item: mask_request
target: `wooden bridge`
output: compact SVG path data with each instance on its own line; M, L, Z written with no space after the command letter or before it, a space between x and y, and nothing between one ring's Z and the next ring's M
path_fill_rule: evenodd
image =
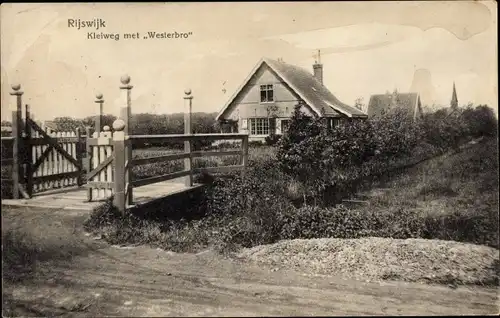
M115 120L111 128L107 126L101 127L103 95L97 93L95 102L98 106L98 114L95 118L95 129L93 133L88 126L84 136L79 130L67 132L55 132L47 127L43 127L35 121L27 104L23 115L22 109L22 93L20 85L13 85L11 95L16 99L16 110L12 112L12 137L2 137L2 189L12 189L12 195L7 199L2 191L2 205L35 206L65 209L90 210L111 197L115 206L124 214L128 208L201 187L192 180L195 175L202 172L216 173L238 170L244 174L248 159L248 134L193 134L191 125L192 97L190 89L185 91L184 101L185 107L184 134L172 135L130 135L131 93L130 77L124 75L121 79L121 87L125 106L121 110L119 119ZM144 158L132 158L132 149L135 144L153 143L159 141L184 141L184 152ZM140 179L136 178L132 172L133 167L155 163L168 162L175 160L183 160L183 169ZM239 149L227 151L193 151L193 144L199 140L208 141L231 140L240 140L242 145ZM193 158L229 156L238 156L240 162L235 165L198 168L193 167Z

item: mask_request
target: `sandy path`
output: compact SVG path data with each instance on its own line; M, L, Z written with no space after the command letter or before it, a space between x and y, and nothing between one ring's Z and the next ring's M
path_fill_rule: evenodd
M209 251L197 254L177 254L147 247L117 248L85 236L81 224L87 213L74 211L53 211L33 208L9 209L2 210L2 229L14 227L28 232L39 241L69 251L73 256L44 263L37 267L36 275L22 282L4 285L4 296L15 304L16 312L25 315L104 316L257 316L310 315L438 315L491 314L498 313L497 290L484 288L451 288L398 282L374 283L346 280L336 277L308 277L301 273L281 270L274 272L268 269L223 258Z

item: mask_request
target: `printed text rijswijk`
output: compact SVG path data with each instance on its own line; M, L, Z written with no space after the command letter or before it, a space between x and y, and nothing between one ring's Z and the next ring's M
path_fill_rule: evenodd
M68 27L71 28L77 28L78 30L82 28L93 28L97 30L101 29L106 27L106 21L100 18L95 18L91 20L72 19L68 19Z

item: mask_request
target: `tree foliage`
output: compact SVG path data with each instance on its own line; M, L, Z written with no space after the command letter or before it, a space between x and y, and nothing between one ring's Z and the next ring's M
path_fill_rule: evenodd
M278 143L277 157L282 171L303 185L311 196L316 196L327 188L346 189L363 177L382 173L391 167L395 162L417 160L419 156L431 156L436 153L458 148L459 145L465 141L482 136L496 134L498 123L492 110L486 106L470 107L453 111L441 110L427 114L421 119L416 121L403 110L395 109L380 116L367 120L349 120L329 130L320 119L305 116L300 110L301 105L297 105L291 120L289 130Z

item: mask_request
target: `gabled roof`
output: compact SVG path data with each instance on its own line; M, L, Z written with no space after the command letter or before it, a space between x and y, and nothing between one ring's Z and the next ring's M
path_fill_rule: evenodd
M391 93L372 95L370 99L367 112L369 117L379 116L383 113L395 108L403 109L407 110L410 115L415 119L418 113L423 112L420 108L419 101L420 98L418 93L399 93L394 94Z
M266 58L262 58L243 83L224 106L215 119L219 120L220 118L242 90L254 74L265 64L290 87L318 116L325 117L339 116L341 114L350 117L368 117L365 113L351 106L345 104L340 101L322 84L309 72L302 68L287 63Z

